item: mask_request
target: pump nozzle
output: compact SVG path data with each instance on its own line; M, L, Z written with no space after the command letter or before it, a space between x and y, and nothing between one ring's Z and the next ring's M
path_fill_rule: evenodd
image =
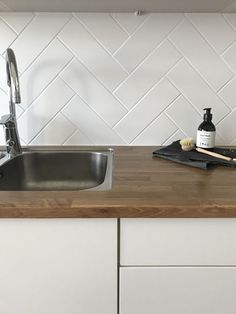
M212 108L204 108L205 112L206 111L204 115L204 121L211 121L212 120L212 116L211 111Z

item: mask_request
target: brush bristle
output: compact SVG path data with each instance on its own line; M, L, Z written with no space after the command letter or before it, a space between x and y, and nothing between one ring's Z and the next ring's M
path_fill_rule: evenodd
M194 147L194 142L193 138L184 138L186 139L182 139L180 142L181 147L183 151L191 151Z

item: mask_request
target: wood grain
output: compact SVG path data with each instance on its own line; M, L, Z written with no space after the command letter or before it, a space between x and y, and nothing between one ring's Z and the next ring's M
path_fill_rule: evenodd
M209 170L196 169L164 160L152 157L152 153L157 147L114 147L114 172L113 187L111 191L87 192L83 191L43 192L36 192L0 191L0 218L92 218L156 217L182 218L203 217L207 218L214 217L236 217L236 168L219 167Z

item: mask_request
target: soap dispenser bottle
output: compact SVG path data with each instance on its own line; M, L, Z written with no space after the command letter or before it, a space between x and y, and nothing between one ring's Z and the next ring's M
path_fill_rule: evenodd
M197 133L197 137L196 146L201 148L210 149L215 147L215 138L216 130L214 124L212 123L212 119L211 108L204 108L205 112L203 117L204 121L200 124Z

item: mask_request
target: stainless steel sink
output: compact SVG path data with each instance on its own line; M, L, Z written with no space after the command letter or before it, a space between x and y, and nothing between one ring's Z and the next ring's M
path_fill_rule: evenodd
M0 167L0 190L16 191L49 191L72 190L107 190L111 189L112 183L112 174L113 152L110 148L109 150L99 151L29 151L15 157L3 163Z

